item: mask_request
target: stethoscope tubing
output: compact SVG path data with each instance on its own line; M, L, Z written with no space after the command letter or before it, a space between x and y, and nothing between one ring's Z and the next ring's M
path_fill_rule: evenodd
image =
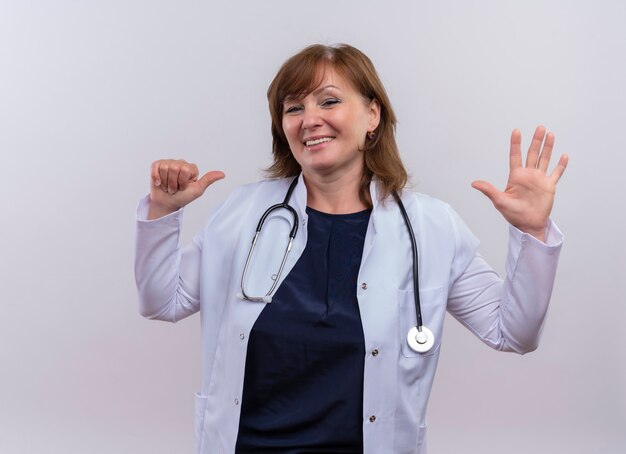
M299 178L298 174L291 183L285 196L283 202L271 206L264 212L259 221L244 267L241 280L241 299L250 301L270 303L272 299L272 294L277 286L298 229L299 218L295 209L288 204ZM284 254L277 274L272 277L274 282L265 296L250 296L245 291L245 283L249 267L257 241L265 221L272 212L280 209L286 209L292 214L293 224L289 236L289 241ZM399 195L394 190L393 195L396 200L409 234L412 252L412 273L414 293L414 299L416 318L416 325L410 329L407 335L407 342L410 348L419 353L424 353L430 350L434 344L434 335L428 328L423 325L419 292L419 261L417 243L410 219Z
M411 223L404 205L396 191L392 194L396 200L406 225L410 238L412 249L412 260L413 264L412 268L414 292L414 300L417 322L418 331L420 331L423 325L420 300L419 291L419 270L417 241Z
M299 224L299 218L295 209L288 204L300 176L298 174L291 183L285 196L283 202L271 206L264 212L259 221L252 242L244 267L241 280L241 295L244 300L258 302L262 301L267 302L271 302L271 296L278 283L280 277L284 268L288 255L291 250L293 242L297 233ZM281 209L286 209L292 214L293 220L293 224L289 236L289 241L284 254L277 274L271 287L265 296L260 297L248 295L245 290L245 283L251 259L259 236L266 219L272 212Z

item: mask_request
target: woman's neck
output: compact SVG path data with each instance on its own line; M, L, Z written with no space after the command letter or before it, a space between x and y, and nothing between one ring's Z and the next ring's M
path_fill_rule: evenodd
M362 201L360 197L361 183L361 173L355 173L350 174L346 173L338 177L315 174L304 173L304 180L307 190L307 206L319 211L331 214L346 214L358 212L370 207Z

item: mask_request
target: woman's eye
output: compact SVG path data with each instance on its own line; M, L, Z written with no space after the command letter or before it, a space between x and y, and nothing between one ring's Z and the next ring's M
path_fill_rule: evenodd
M285 108L285 113L287 114L296 113L300 111L302 109L301 106L290 106Z
M336 104L340 103L340 100L339 100L335 98L330 98L325 100L320 104L324 107L331 107Z

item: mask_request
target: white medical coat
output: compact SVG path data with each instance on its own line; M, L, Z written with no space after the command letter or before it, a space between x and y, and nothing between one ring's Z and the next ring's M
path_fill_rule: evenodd
M430 197L405 190L402 196L418 242L420 298L424 324L432 330L436 339L434 347L426 354L414 353L406 343L407 331L416 324L412 279L411 241L397 204L390 198L383 203L378 202L377 185L374 181L370 187L373 208L367 231L358 279L357 294L365 341L363 408L363 432L364 454L424 454L426 433L425 413L439 355L446 310L489 346L498 350L526 353L536 348L552 290L563 235L550 221L545 244L511 226L505 280L501 279L477 253L478 241L455 212L446 204ZM239 298L242 271L259 218L270 205L283 201L290 179L264 181L239 188L212 214L204 230L183 250L179 245L182 210L153 221L146 221L148 198L139 203L136 244L136 279L139 292L141 314L148 318L175 322L200 310L203 370L202 386L196 397L196 433L198 454L233 453L237 437L249 334L265 303L246 302ZM268 217L253 257L245 292L252 295L264 295L269 289L287 244L291 216L287 210L279 210ZM286 277L304 250L307 240L306 188L301 176L290 203L299 215L299 229L280 281Z

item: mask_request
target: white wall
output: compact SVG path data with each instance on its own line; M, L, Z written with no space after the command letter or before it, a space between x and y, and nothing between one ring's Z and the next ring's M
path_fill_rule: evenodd
M0 1L0 200L2 216L0 226L0 453L153 453L191 452L193 448L193 393L200 383L199 324L196 316L174 325L145 321L137 314L132 265L134 206L147 189L149 163L159 157L184 157L206 168L223 169L228 176L186 211L185 240L201 227L209 210L237 185L257 179L270 157L269 117L264 92L282 61L309 43L348 42L360 48L374 60L397 110L399 145L418 189L452 203L482 241L482 253L502 270L507 228L487 200L468 185L479 177L501 185L506 181L508 136L515 126L528 138L536 124L544 123L557 134L557 153L569 152L571 163L560 185L553 216L567 236L543 342L538 351L523 357L491 351L450 318L429 412L431 453L626 453L626 335L624 216L626 3L619 1L437 1L389 2L353 0L215 2L156 0Z

